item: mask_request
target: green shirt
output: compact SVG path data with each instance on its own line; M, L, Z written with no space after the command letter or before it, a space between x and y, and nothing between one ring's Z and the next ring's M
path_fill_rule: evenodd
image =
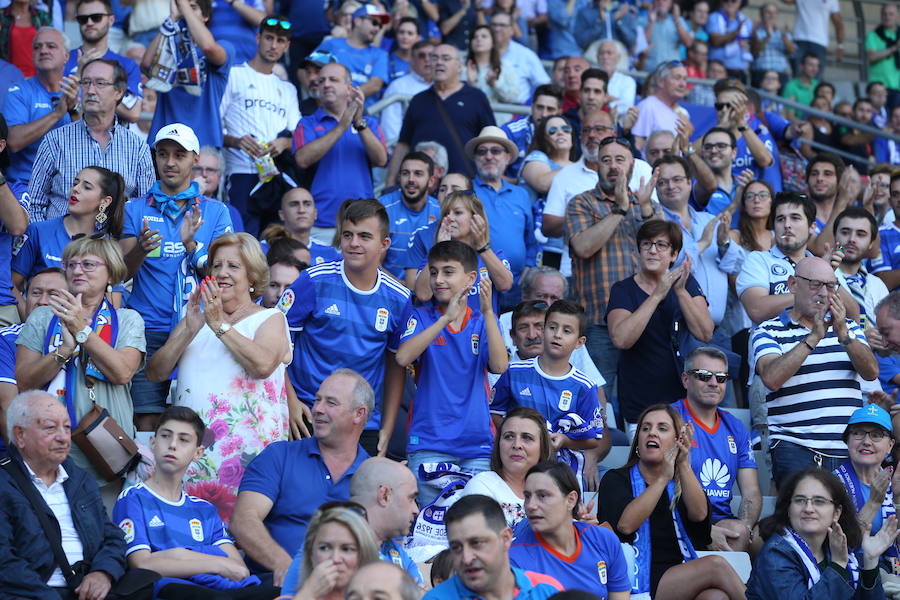
M799 78L793 78L786 83L782 92L783 97L804 105L810 106L814 97L814 91L819 82L815 79L811 80L810 85L806 86ZM800 111L790 109L798 118L803 118L804 114Z
M890 55L877 61L869 63L869 82L882 82L887 88L895 90L900 90L900 68L897 67L893 55ZM888 48L888 44L879 36L873 30L867 34L865 41L865 50L882 51ZM887 31L886 36L891 39L896 41L896 33L893 31Z

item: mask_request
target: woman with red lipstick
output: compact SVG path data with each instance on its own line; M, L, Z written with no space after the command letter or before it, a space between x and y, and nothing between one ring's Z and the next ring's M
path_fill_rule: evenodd
M679 413L670 404L656 404L645 409L637 421L637 429L626 466L607 472L600 484L597 498L601 499L598 516L600 522L609 522L621 541L634 547L636 577L633 583L632 598L666 600L727 598L731 600L744 600L744 586L739 577L726 561L719 556L697 557L695 548L704 549L711 543L710 511L706 495L691 467L690 456L693 429L684 423Z

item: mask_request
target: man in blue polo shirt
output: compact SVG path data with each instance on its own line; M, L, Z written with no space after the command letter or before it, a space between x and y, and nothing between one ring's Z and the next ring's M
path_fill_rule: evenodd
M468 142L465 147L466 155L474 161L477 173L473 183L476 195L483 204L489 223L491 245L502 250L510 265L516 283L512 289L500 295L500 304L504 312L517 303L522 290L517 283L527 267L536 265L538 246L534 233L534 224L530 198L527 191L522 187L508 183L503 176L509 163L518 153L518 149L507 137L503 130L494 125L483 128L479 136Z
M48 131L71 122L69 113L76 105L79 89L75 76L63 77L66 58L65 40L61 32L51 29L44 29L35 35L32 45L32 55L37 74L10 87L2 108L9 130L8 143L11 154L9 168L4 170L4 174L11 181L27 184L31 177L32 166L41 140Z
M79 0L76 4L76 17L83 42L81 47L70 50L64 73L70 76L79 77L80 65L94 58L105 58L118 62L126 72L128 81L128 88L116 110L119 119L125 122L134 123L140 117L142 94L140 69L135 61L110 50L108 44L110 28L116 20L110 0Z
M273 572L275 586L281 586L293 557L302 547L308 522L321 504L330 501L348 501L350 494L351 477L368 456L359 444L359 438L374 406L374 391L363 377L350 369L338 369L325 379L318 388L313 409L313 437L293 442L273 442L248 465L242 480L230 527L235 540L246 551L249 567L255 572Z
M341 203L348 198L373 197L371 168L384 166L387 161L386 143L375 118L363 116L363 91L352 86L350 70L342 64L334 63L323 66L319 73L319 87L321 95L321 107L312 115L302 118L294 134L294 154L297 164L304 169L315 169L310 190L316 201L318 213L312 236L322 243L329 244L333 237L337 213Z
M148 358L165 343L171 331L180 319L191 293L198 283L198 271L205 268L209 244L223 233L232 232L232 222L227 207L220 202L203 196L196 182L192 181L192 168L198 161L199 143L192 129L182 123L174 123L159 130L154 142L155 160L161 179L155 182L146 196L130 200L126 203L121 245L130 274L134 277L133 289L128 301L128 307L137 310L144 318ZM131 390L137 428L143 431L153 431L157 418L164 408L170 381L149 382L142 368L133 378Z
M428 155L422 152L411 152L402 160L399 176L399 188L378 198L385 205L390 221L391 245L386 256L383 267L400 280L403 280L409 249L412 245L414 232L435 222L440 216L441 209L438 200L428 193L429 183L434 171L434 163Z
M353 13L351 29L347 37L333 37L324 41L317 50L331 53L350 71L352 83L365 95L367 107L380 97L380 93L389 78L389 58L386 51L377 46L373 46L373 42L382 28L390 22L390 16L373 4L364 3Z

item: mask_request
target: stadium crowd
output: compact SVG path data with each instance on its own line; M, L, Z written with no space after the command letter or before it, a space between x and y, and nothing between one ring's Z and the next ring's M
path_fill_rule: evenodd
M826 63L845 60L845 31L839 0L787 0L748 7L745 0L343 0L2 0L0 26L0 598L396 600L691 599L900 599L900 450L900 180L900 7L881 3L879 23L861 42L869 81L862 87L826 79Z

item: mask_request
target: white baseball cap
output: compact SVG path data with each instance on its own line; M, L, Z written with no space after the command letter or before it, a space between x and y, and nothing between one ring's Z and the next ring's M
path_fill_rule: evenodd
M186 150L199 154L200 145L197 137L193 130L187 125L180 123L173 123L162 128L158 131L154 141L154 148L161 140L171 140L179 144Z

